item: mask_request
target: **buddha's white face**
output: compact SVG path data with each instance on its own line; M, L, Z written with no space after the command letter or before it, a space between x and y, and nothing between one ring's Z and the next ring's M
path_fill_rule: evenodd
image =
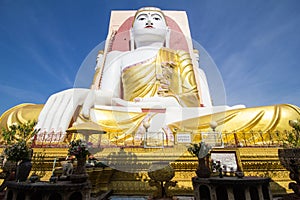
M155 43L163 43L165 40L167 32L167 27L166 22L164 17L160 12L154 11L142 11L135 17L132 29L132 31L135 43L138 47L147 45L148 46Z
M164 18L160 12L150 11L142 11L144 12L140 12L136 17L133 25L133 29L166 29L166 23Z

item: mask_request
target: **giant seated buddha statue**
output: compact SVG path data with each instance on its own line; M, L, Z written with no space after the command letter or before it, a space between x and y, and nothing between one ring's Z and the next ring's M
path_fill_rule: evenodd
M210 121L216 121L219 125L217 129L226 133L227 143L236 142L237 138L248 140L248 143L264 143L279 137L277 133L289 129L288 120L300 118L300 110L297 106L286 104L248 108L241 106L213 105L206 76L201 66L199 66L198 54L190 40L185 38L191 38L185 11L162 11L158 8L148 7L140 9L134 13L130 11L116 11L112 12L108 36L104 51L100 52L97 58L95 73L91 88L74 88L51 95L45 105L25 104L18 105L3 113L0 119L0 126L6 128L14 122L22 123L28 120L38 120L37 127L40 131L37 138L37 142L45 142L55 140L59 143L64 143L68 137L68 133L86 131L93 133L105 132L101 140L102 143L116 145L124 141L135 146L140 146L146 132L162 132L167 141L174 141L174 134L179 131L187 131L197 135L201 132L210 130ZM194 136L194 141L201 139Z

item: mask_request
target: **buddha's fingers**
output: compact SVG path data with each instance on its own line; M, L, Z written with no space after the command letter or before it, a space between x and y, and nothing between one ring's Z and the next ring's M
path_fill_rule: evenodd
M60 106L60 110L57 116L53 121L52 126L51 124L52 129L59 131L63 131L64 132L69 127L71 120L75 113L78 107L82 105L86 98L90 90L88 89L73 89L73 90L72 94L66 94L68 95Z
M65 131L68 127L72 117L74 114L78 106L82 104L89 90L87 89L70 89L53 95L49 98L40 114L38 123L36 128L40 128L42 132L43 131L49 132L52 131L56 132L57 131Z

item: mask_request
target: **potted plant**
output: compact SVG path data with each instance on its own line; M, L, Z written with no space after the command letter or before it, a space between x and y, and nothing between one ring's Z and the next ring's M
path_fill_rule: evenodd
M71 156L75 156L75 157L77 161L77 165L73 173L70 177L71 181L74 182L78 183L79 182L83 182L87 180L88 176L86 172L86 168L85 167L87 158L90 154L87 143L83 140L80 139L73 141L70 142L68 151L68 155Z
M2 135L5 142L4 156L6 157L7 161L13 162L17 165L16 169L16 181L26 181L32 167L31 160L33 153L32 147L32 143L38 131L34 128L37 122L35 121L29 121L22 124L13 124L7 129L2 129Z
M210 177L210 169L207 165L206 162L207 154L208 156L210 149L211 151L211 146L208 145L203 142L199 142L201 143L194 143L189 146L188 149L187 149L190 154L198 158L198 166L196 172L197 176L200 178L206 178Z
M283 144L284 148L278 150L278 154L280 162L286 169L290 171L290 178L297 183L293 182L289 183L289 188L294 190L292 191L294 191L296 195L300 196L300 139L300 121L298 120L289 120L289 124L293 129L294 130L288 132Z

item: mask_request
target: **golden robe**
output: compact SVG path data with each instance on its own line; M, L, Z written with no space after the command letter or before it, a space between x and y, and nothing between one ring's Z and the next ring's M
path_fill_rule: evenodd
M125 68L122 73L123 100L132 101L137 97L152 97L156 95L176 98L180 105L184 107L200 107L200 99L198 93L197 85L195 79L195 74L193 70L192 60L188 53L184 51L175 51L165 48L161 48L156 57L147 60Z

